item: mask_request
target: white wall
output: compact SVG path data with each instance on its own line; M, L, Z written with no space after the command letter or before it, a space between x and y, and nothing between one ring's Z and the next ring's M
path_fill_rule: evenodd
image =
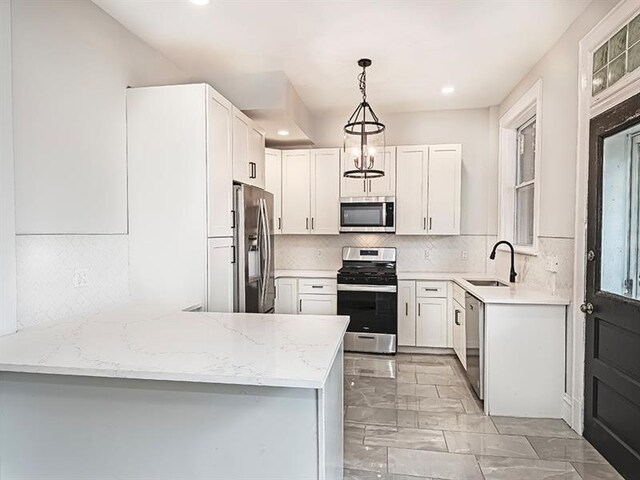
M461 231L462 235L477 235L496 234L497 230L495 211L497 199L496 189L497 169L497 158L492 152L490 131L492 127L491 109L479 109L435 111L400 113L391 114L376 112L386 126L386 145L405 145L451 143L462 143L463 165L462 178ZM314 124L314 140L317 147L341 146L343 142L343 127L349 115L328 114L316 117ZM371 102L375 109L375 101L372 96Z
M175 83L188 80L179 69L145 44L89 0L30 0L14 2L12 14L13 28L14 133L15 137L16 222L18 234L127 233L126 168L125 88L131 86Z
M540 237L574 238L575 208L575 189L578 121L577 114L578 92L578 41L619 2L615 0L600 0L592 2L589 6L574 22L556 43L518 84L500 105L500 116L505 113L538 79L542 78L542 134L540 180L541 195L540 216Z
M120 303L128 299L128 246L127 227L125 90L127 86L154 85L189 81L186 75L88 0L31 0L13 2L13 30L16 206L17 242L18 319L20 327L98 312L103 307ZM77 288L73 287L73 274L78 269L86 270L90 285Z
M13 124L12 117L11 32L11 2L1 0L0 5L0 335L14 332L16 328L16 282L14 192Z

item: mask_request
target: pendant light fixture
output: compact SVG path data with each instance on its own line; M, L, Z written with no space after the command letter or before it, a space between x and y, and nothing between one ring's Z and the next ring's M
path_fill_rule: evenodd
M384 171L375 168L375 159L382 158L385 153L385 125L380 122L367 100L366 87L366 68L372 64L370 59L363 58L358 61L358 65L363 68L358 77L360 91L362 95L362 101L355 110L344 127L344 139L343 152L346 156L348 162L352 161L355 168L345 171L344 177L363 179L379 178L385 175Z

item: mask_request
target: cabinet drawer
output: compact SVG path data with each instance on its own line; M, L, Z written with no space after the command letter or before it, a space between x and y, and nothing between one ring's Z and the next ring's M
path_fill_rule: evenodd
M446 298L447 294L447 281L421 281L417 283L416 292L416 296L419 297Z
M466 293L464 289L458 285L454 283L453 286L453 297L455 301L456 301L461 305L465 305L465 293Z
M301 294L328 294L337 295L337 281L334 279L299 279L298 284L298 292Z

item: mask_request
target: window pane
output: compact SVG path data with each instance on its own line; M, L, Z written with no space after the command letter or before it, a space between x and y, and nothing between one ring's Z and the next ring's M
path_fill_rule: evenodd
M517 184L533 180L535 176L535 142L536 122L535 117L518 129L518 150L517 173Z
M639 283L640 219L639 205L640 201L640 164L639 160L640 146L640 126L636 125L627 130L608 137L604 142L603 157L602 213L600 290L633 298L640 299Z
M533 246L534 205L534 184L519 188L516 189L516 219L515 244L523 246Z

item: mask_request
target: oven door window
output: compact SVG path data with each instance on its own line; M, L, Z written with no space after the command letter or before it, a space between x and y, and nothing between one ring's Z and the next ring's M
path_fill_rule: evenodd
M354 332L382 333L393 334L397 334L397 294L386 292L366 292L350 291L346 292L338 291L338 313L341 315L350 315L350 322L347 331Z
M369 227L384 226L383 215L384 205L379 203L350 203L341 205L341 226L346 227Z

